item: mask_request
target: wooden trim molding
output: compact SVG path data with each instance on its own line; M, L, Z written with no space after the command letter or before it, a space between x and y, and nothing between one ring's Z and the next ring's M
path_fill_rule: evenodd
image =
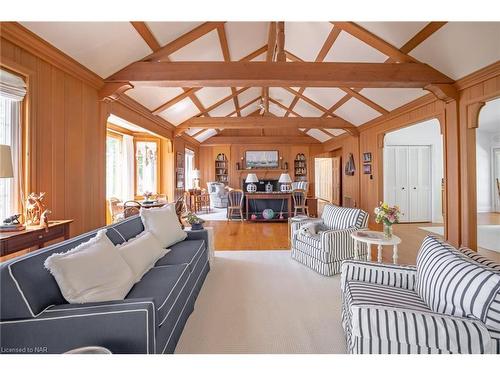
M93 87L99 89L103 86L104 82L102 78L72 58L62 52L23 26L16 22L0 22L0 36L42 59L46 61L50 64L79 79Z
M484 100L479 102L475 102L468 105L467 106L467 128L472 129L477 129L479 126L479 115L482 108L485 104Z

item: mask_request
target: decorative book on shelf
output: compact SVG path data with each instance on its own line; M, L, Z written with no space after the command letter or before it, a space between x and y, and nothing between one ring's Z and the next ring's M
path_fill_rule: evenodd
M215 161L215 181L223 183L227 185L229 180L228 179L229 161L224 153L219 153L216 158Z
M295 180L303 180L307 178L307 161L305 155L302 153L300 153L296 155L294 162L294 170Z

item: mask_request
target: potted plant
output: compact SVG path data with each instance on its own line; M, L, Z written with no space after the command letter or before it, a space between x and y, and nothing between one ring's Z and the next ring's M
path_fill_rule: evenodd
M384 234L386 238L392 238L392 225L399 222L399 217L401 213L399 206L390 206L384 202L380 202L379 206L375 208L374 212L376 215L375 219L376 223L383 223L384 230Z
M189 212L186 217L186 221L191 225L191 229L194 230L202 230L203 228L203 223L206 221L201 218L195 215L194 213L190 212Z

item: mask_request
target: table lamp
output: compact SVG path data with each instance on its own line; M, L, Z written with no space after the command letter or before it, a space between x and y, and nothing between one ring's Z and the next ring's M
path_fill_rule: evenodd
M245 181L248 185L247 186L247 192L256 192L257 190L257 186L254 184L260 181L258 179L256 175L257 174L251 173L249 174L248 174Z
M282 173L280 176L278 181L281 185L280 190L283 192L290 192L291 188L290 184L292 181L290 175L287 173Z
M201 175L200 170L198 169L194 169L193 172L192 176L193 174L194 187L195 189L199 189L199 182Z

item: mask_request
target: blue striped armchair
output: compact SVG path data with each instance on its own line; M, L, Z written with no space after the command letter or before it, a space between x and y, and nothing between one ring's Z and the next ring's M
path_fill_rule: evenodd
M423 242L417 258L417 266L403 266L374 263L356 260L345 261L342 266L341 286L342 292L342 323L346 336L348 352L356 354L374 353L383 354L451 354L455 353L474 354L500 353L500 266L467 249L458 249L429 235Z
M322 215L320 219L314 219L298 222L292 224L291 239L292 246L291 251L292 258L321 274L327 276L331 276L340 272L342 260L354 259L354 241L351 236L352 232L367 228L368 218L369 214L361 209L341 207L329 204L325 206ZM301 229L306 223L316 223L319 230L317 234L304 233ZM366 257L367 251L366 244L361 244L359 251L359 257Z

